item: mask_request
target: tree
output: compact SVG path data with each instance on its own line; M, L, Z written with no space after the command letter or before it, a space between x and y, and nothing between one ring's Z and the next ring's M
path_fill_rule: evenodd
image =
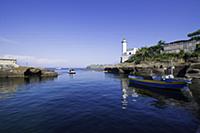
M164 45L165 43L165 41L161 40L157 42L159 43L156 45Z
M183 59L184 57L185 62L189 62L188 61L191 56L191 53L187 53L189 52L185 53Z
M184 50L180 50L179 54L178 55L179 58L184 58L185 54Z
M188 34L187 36L193 38L193 37L197 37L200 36L200 29L198 30Z
M200 44L197 44L196 47L195 51L197 52L198 50L200 53Z

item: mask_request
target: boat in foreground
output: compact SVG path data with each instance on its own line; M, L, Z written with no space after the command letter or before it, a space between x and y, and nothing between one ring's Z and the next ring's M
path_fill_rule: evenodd
M188 83L189 82L185 80L173 79L161 79L163 78L157 79L144 79L143 77L135 76L129 76L129 83L130 87L132 84L132 86L136 85L140 85L148 87L158 88L163 89L168 89L175 90L179 89L179 90L185 87L187 87Z

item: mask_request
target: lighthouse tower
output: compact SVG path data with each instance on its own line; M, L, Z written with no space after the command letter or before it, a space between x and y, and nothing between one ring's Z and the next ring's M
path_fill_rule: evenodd
M121 43L122 43L122 55L120 59L120 63L122 63L128 60L131 56L135 54L138 49L137 48L133 48L129 49L131 48L128 49L127 47L127 43L126 39L123 39Z
M121 43L122 43L122 55L126 54L127 50L127 42L125 38L124 38Z

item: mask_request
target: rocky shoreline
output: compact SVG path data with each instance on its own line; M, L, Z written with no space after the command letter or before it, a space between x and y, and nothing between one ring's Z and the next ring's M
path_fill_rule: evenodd
M158 75L162 75L168 73L166 74L170 74L170 69L171 65L170 63L162 62L144 62L140 64L128 63L124 63L113 65L108 65L88 66L87 69L94 70L101 70L110 73L129 74L139 74L137 73L144 75L153 75L151 74ZM200 79L200 63L179 63L175 62L177 63L173 63L175 68L173 73L175 77L183 77L195 79ZM164 68L169 68L166 70L164 70Z
M29 67L25 67L22 66L18 67L10 69L0 69L0 78L23 78L35 76L38 77L57 77L58 75L58 73L57 72L46 69L41 68Z

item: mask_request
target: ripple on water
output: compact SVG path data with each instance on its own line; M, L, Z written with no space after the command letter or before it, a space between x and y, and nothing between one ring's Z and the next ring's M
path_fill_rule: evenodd
M192 111L187 109L190 103L155 92L150 92L136 88L132 88L128 86L128 79L120 76L98 72L82 71L77 71L76 75L72 77L65 73L62 74L57 78L53 80L30 80L33 81L28 83L25 81L18 81L12 80L12 84L3 83L8 81L0 81L1 87L7 87L6 92L1 93L2 89L0 89L0 94L5 94L10 96L0 99L0 132L17 133L25 132L50 133L81 133L79 132L94 133L111 132L120 133L124 132L129 133L135 132L144 133L154 132L159 133L174 133L178 132L185 133L193 133L198 127L199 121L196 116Z

